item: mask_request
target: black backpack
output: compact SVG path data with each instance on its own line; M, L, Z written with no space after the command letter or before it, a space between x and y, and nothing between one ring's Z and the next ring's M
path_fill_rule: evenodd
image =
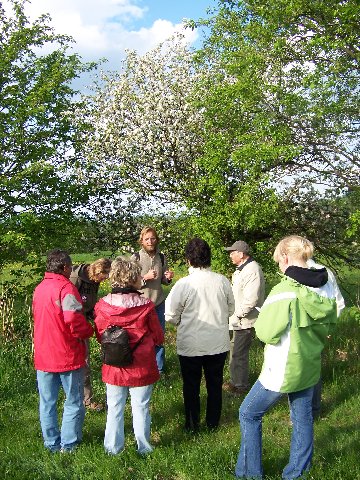
M133 360L133 353L144 337L142 337L138 340L133 348L130 348L128 331L119 326L110 326L101 334L101 347L102 361L104 364L118 367L123 367L132 364Z

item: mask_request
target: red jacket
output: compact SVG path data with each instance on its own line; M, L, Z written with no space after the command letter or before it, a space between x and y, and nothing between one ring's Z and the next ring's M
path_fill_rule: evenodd
M63 372L77 369L85 365L85 344L83 340L93 335L93 328L86 320L82 312L82 305L80 296L75 286L64 275L46 272L44 279L35 289L33 299L34 335L34 359L35 369L47 372Z
M102 369L102 378L105 383L120 386L131 386L135 387L149 385L153 383L159 379L159 373L156 361L155 352L155 345L161 345L164 340L164 335L158 318L155 309L154 303L148 299L142 297L137 293L131 293L121 294L109 294L98 302L95 307L95 323L97 331L97 336L99 341L104 330L110 326L117 325L127 329L129 336L129 340L131 348L141 337L143 337L141 341L134 351L133 356L134 360L131 365L124 367L116 367L103 364Z

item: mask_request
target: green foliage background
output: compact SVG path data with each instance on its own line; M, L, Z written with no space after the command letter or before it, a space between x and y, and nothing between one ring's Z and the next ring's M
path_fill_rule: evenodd
M232 269L223 247L240 238L249 242L270 283L277 277L271 254L279 238L292 232L306 236L316 243L317 258L337 272L348 306L324 354L324 418L315 424L316 451L310 478L345 480L357 478L359 434L359 271L359 199L359 2L355 0L220 0L208 18L188 22L189 28L205 27L205 42L197 54L174 58L168 53L173 71L183 71L181 81L188 86L186 97L167 104L167 117L161 108L164 90L177 96L176 76L157 50L142 59L133 52L127 57L128 71L110 77L135 88L139 109L148 107L153 121L139 125L142 137L153 139L148 157L138 150L121 162L120 175L114 175L115 151L97 158L86 141L94 136L94 114L108 92L100 89L92 98L82 99L72 87L74 79L96 67L70 52L71 38L55 34L47 14L31 23L24 13L24 0L11 0L13 15L8 16L0 3L0 435L0 477L6 479L74 479L179 480L232 478L239 445L238 408L241 400L225 396L221 429L213 433L203 430L196 438L183 433L181 380L175 351L175 331L170 327L167 333L167 374L156 387L153 396L153 441L157 447L151 457L139 458L135 452L129 408L126 412L127 443L125 453L115 458L104 455L102 444L106 415L87 413L83 443L74 455L50 455L43 449L38 419L38 401L32 359L31 295L44 270L44 254L53 247L68 248L75 263L109 256L136 251L138 233L145 224L155 225L162 240L161 246L178 278L186 273L183 254L186 242L195 235L206 239L212 247L212 269L229 275ZM286 400L268 414L264 422L264 466L268 479L278 478L288 456L290 430ZM184 116L175 143L156 144L156 137L171 132L180 107ZM93 340L95 387L98 398L104 398L98 346ZM262 347L256 341L251 353L252 380L256 380L262 361ZM141 85L155 81L161 95L157 97L133 82L141 72ZM51 52L39 55L39 47L49 47ZM133 93L122 100L132 104ZM114 120L114 132L122 132ZM96 139L101 146L106 137ZM158 69L164 60L164 72Z

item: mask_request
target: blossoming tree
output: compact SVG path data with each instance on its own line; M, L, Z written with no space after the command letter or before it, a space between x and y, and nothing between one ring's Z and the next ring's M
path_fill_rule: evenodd
M94 95L88 97L88 110L78 112L80 118L90 120L95 132L87 140L85 156L93 167L93 171L100 181L104 180L110 188L134 193L144 199L157 199L163 204L180 202L186 198L196 179L196 164L194 160L200 155L203 146L201 109L193 102L194 90L199 74L194 69L192 53L184 43L182 36L173 38L142 56L133 51L128 51L121 72L103 73L100 80L96 85Z

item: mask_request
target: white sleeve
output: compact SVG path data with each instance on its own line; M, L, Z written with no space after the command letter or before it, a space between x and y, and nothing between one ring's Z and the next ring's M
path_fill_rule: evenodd
M329 281L330 281L332 285L334 290L337 308L337 316L339 317L341 313L345 307L345 302L337 283L335 276L331 270L327 269Z
M345 302L337 283L336 279L334 274L329 268L325 267L327 271L328 275L328 280L332 286L335 299L336 299L337 311L338 318L345 307ZM324 265L319 264L314 261L313 259L309 259L307 262L307 267L312 268L319 269L324 268Z
M181 283L177 282L173 287L169 293L165 301L165 321L171 323L175 325L179 324L181 320L181 315L183 311L184 307L185 295Z

